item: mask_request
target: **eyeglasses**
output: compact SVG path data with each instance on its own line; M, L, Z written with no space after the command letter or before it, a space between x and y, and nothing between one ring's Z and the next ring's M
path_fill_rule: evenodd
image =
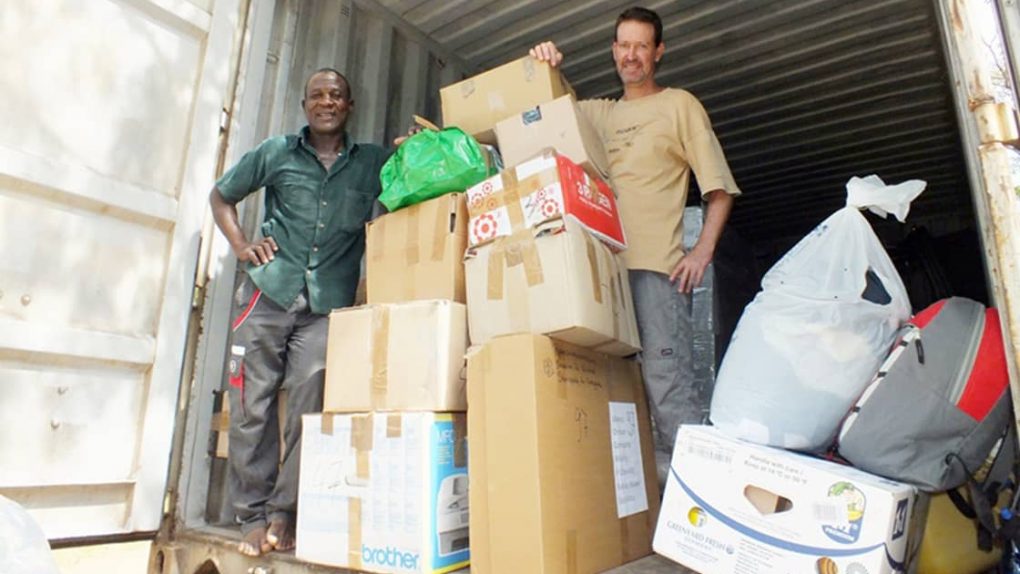
M623 51L628 52L632 51L643 52L649 51L653 48L649 43L643 42L616 42L616 47Z

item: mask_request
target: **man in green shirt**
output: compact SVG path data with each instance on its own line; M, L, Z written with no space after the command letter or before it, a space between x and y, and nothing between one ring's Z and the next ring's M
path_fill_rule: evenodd
M271 137L249 152L217 181L209 197L214 219L249 274L237 292L230 361L230 419L228 464L235 478L231 497L243 536L238 550L249 555L293 548L302 415L322 410L328 312L353 303L365 246L364 224L369 220L380 191L379 172L388 155L381 146L352 143L344 129L354 105L348 80L335 69L322 69L309 76L302 104L308 124L296 135ZM236 203L264 186L265 212L261 238L250 242L239 226ZM277 395L282 386L288 389L286 421L277 420ZM279 444L279 424L284 424L283 445Z

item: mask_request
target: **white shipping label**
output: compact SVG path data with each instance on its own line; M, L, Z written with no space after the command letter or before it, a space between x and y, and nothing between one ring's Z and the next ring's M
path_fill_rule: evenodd
M618 517L621 518L648 510L648 504L643 466L636 404L630 403L609 402L610 424Z

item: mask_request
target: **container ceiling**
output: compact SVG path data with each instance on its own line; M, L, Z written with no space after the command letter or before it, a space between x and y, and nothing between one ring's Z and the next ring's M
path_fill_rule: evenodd
M916 178L927 180L929 189L912 206L914 217L971 216L971 202L934 5L930 0L672 0L647 3L663 17L666 52L656 75L660 84L691 90L706 106L743 194L731 220L747 239L756 240L801 236L845 201L844 183L853 175L877 174L890 183ZM619 97L620 89L610 54L616 16L631 3L610 1L486 0L379 0L381 4L475 68L483 70L524 55L532 45L549 38L567 55L562 67L580 97Z

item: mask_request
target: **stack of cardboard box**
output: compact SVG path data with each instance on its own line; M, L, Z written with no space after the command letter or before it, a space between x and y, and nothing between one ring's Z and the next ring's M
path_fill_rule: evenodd
M626 271L615 253L626 247L599 137L585 119L565 81L548 65L525 58L441 90L445 120L485 142L498 144L506 171L467 190L469 220L465 272L471 349L468 359L468 434L470 441L472 572L477 573L597 573L648 554L654 532L656 551L704 573L759 572L901 572L918 546L925 505L915 489L827 461L731 439L706 426L683 426L677 440L661 515L646 403L638 365L623 358L639 348Z
M605 177L607 161L598 135L579 110L570 88L555 68L526 57L441 90L445 124L457 126L484 142L498 144L506 170L466 191L469 216L465 276L471 349L468 359L468 434L470 442L472 573L599 573L649 554L659 504L648 412L638 364L625 358L640 349L626 270L617 253L626 246L613 192Z
M299 493L296 555L307 561L374 572L448 572L467 566L469 558L465 372L464 357L468 342L462 257L466 241L465 195L449 194L384 215L368 225L366 251L367 305L334 311L330 316L323 414L304 417Z

